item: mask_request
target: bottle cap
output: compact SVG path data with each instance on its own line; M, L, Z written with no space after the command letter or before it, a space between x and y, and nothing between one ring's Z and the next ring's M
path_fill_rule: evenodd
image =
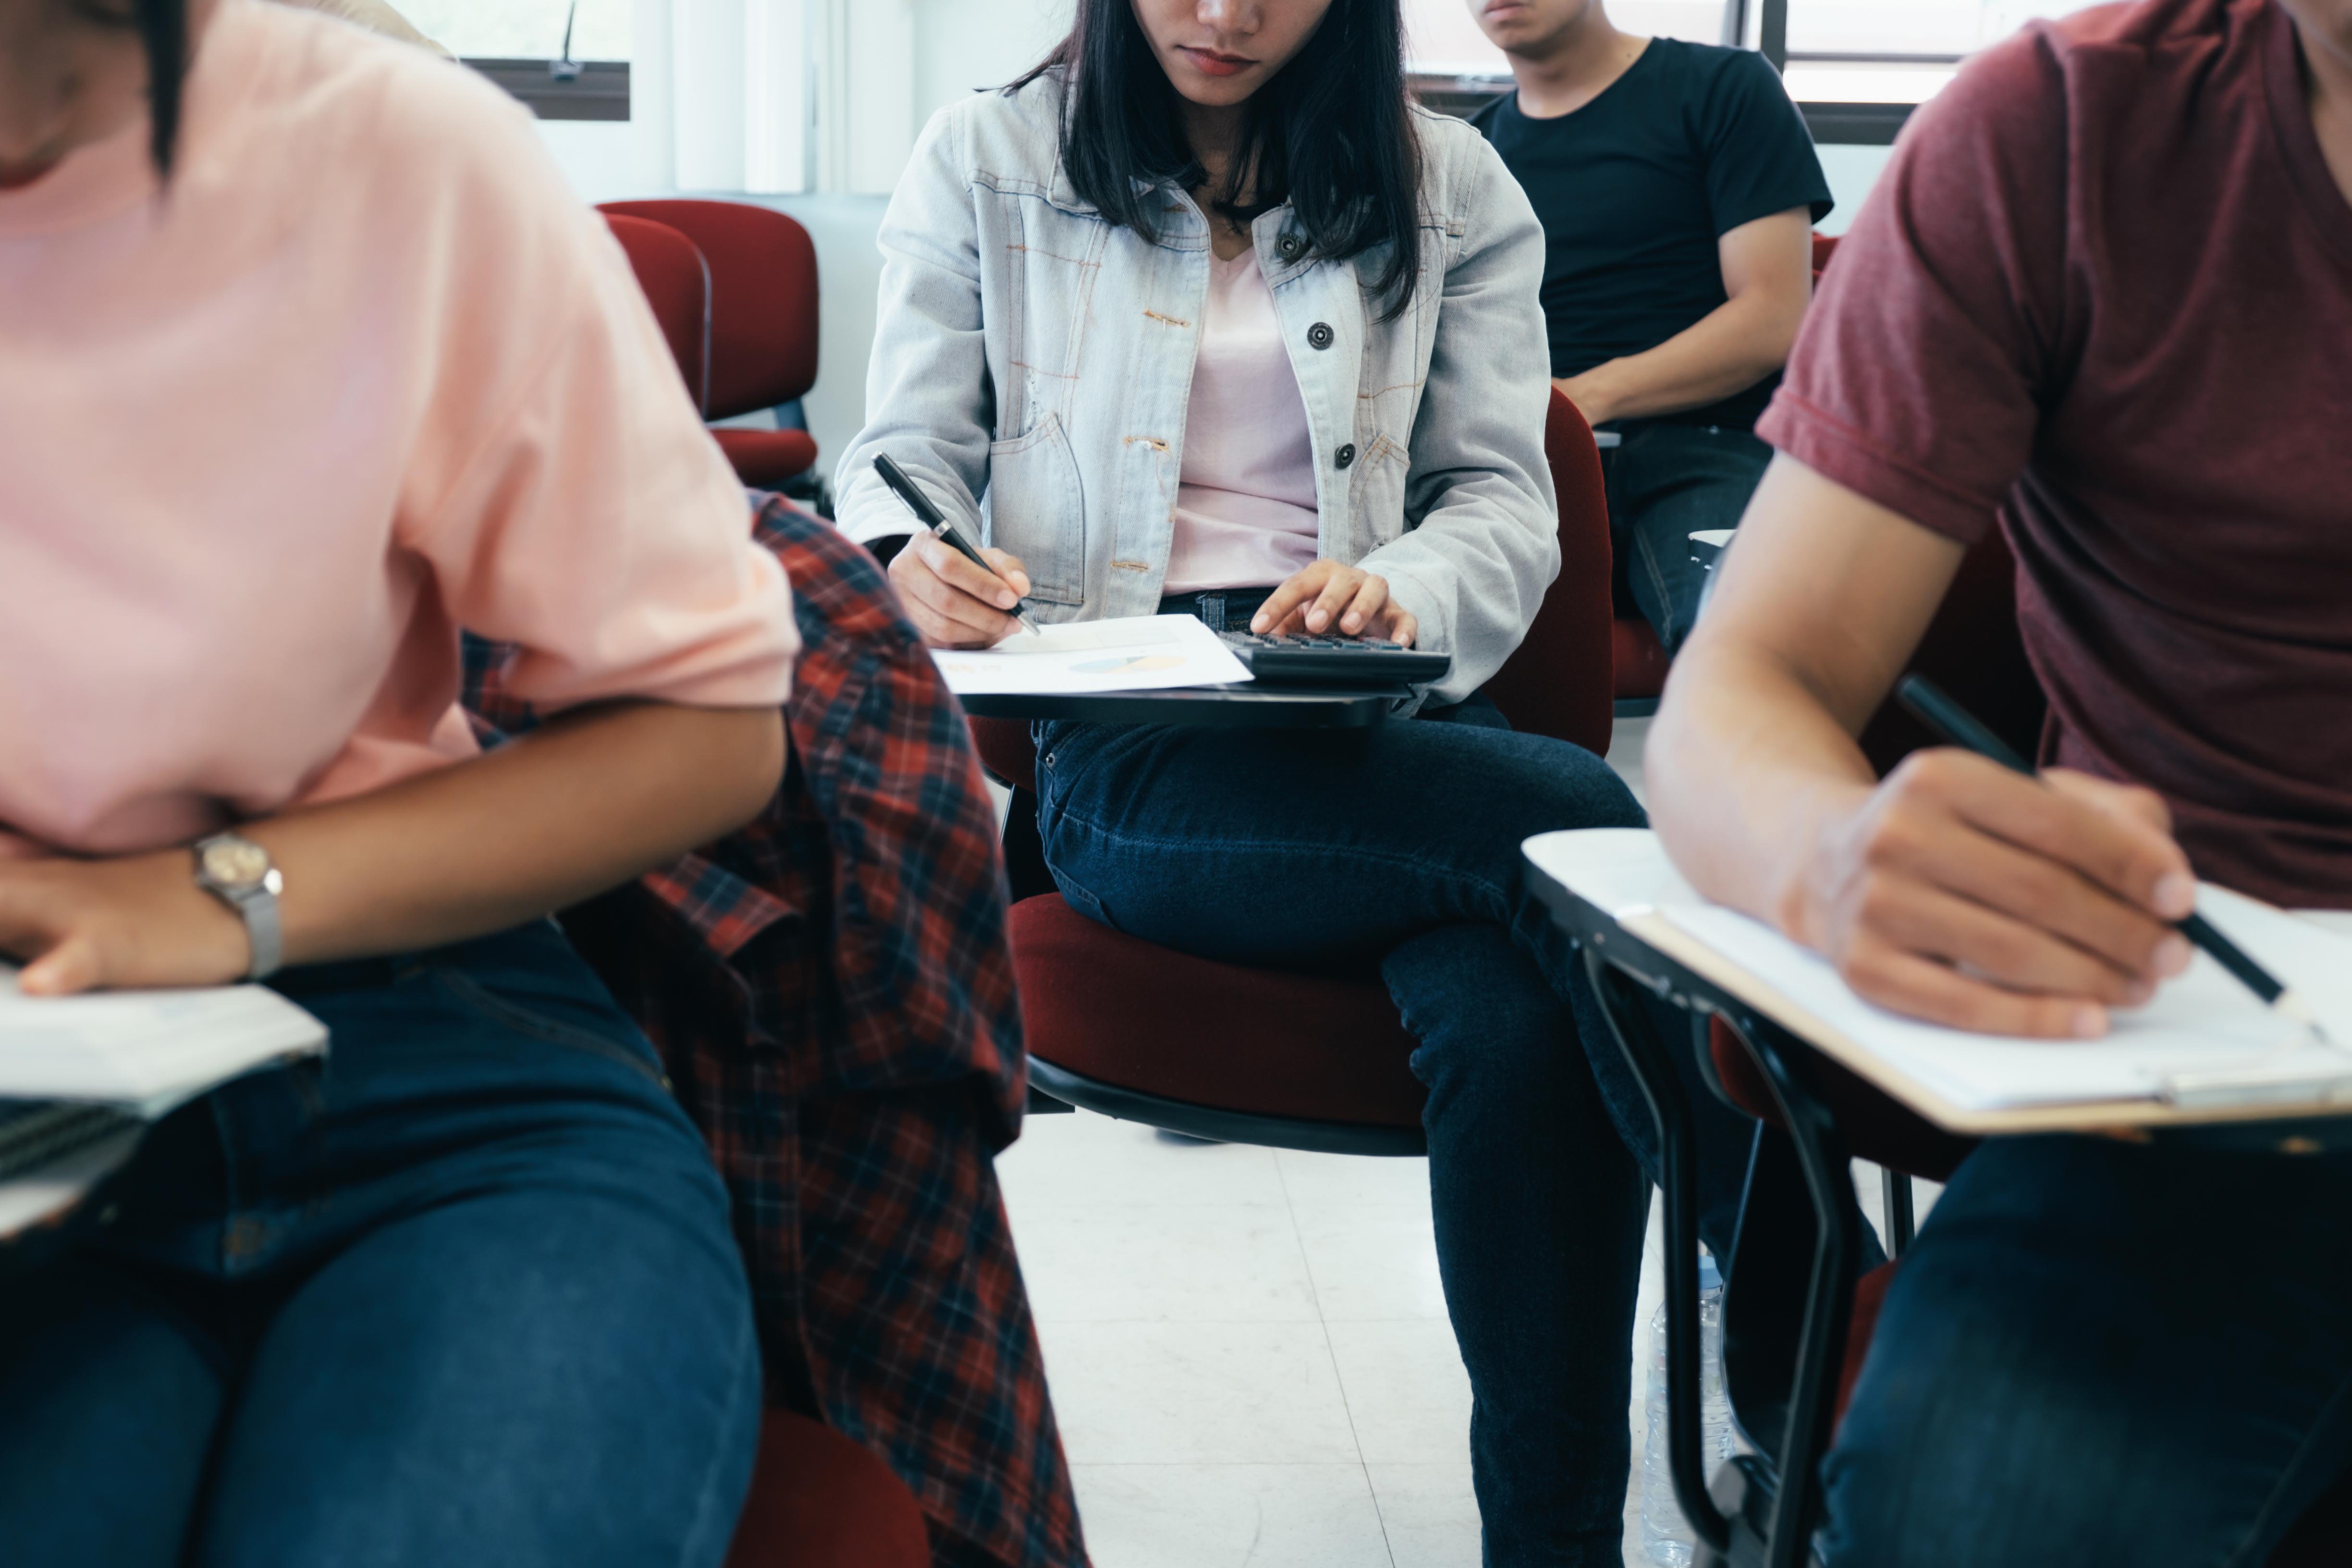
M1699 1255L1699 1287L1702 1292L1722 1289L1722 1280L1718 1266L1710 1253L1702 1248Z

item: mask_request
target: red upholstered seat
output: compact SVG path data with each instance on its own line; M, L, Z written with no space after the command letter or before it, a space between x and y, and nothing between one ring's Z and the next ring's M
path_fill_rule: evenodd
M1611 623L1612 692L1615 699L1655 699L1662 694L1671 661L1649 622L1636 616L1614 618Z
M814 467L819 454L815 438L803 429L719 428L712 432L743 483L753 488L774 489Z
M1033 1055L1092 1080L1168 1100L1263 1116L1417 1130L1425 1092L1406 1064L1416 1041L1404 1030L1385 988L1377 984L1253 969L1192 957L1107 928L1072 909L1059 895L1024 899L1012 910L1012 941L1022 989L1025 1028Z
M627 256L696 406L702 407L708 392L708 359L710 326L709 270L700 251L681 231L648 219L608 213L605 221Z
M1012 910L1011 931L1032 1057L1047 1074L1074 1075L1062 1089L1128 1116L1174 1115L1180 1106L1219 1113L1219 1136L1297 1142L1300 1123L1372 1133L1360 1146L1400 1152L1413 1145L1426 1093L1407 1065L1416 1040L1403 1029L1384 987L1373 981L1295 974L1216 963L1159 947L1097 924L1051 894L1022 900ZM1486 690L1516 728L1606 751L1612 718L1608 677L1609 545L1601 468L1589 427L1570 402L1555 392L1547 421L1547 450L1559 496L1563 566L1522 646ZM982 719L973 728L983 762L999 779L1034 791L1034 761L1025 725Z
M1912 661L2023 752L2032 755L2042 722L2045 703L2015 631L2014 561L1997 531L1970 551ZM1854 1155L1909 1174L1947 1180L1976 1142L1937 1128L1836 1063L1817 1055L1811 1064L1816 1087ZM2339 1568L2352 1562L2352 1472L2347 1472L2305 1512L2270 1559L2268 1568ZM1709 1055L1727 1096L1750 1114L1776 1123L1780 1119L1764 1075L1738 1034L1719 1016L1711 1020ZM1858 1280L1835 1405L1841 1417L1853 1391L1898 1264L1888 1262ZM1862 733L1863 749L1882 774L1932 738L1906 712L1889 701ZM1835 241L1815 236L1815 267L1824 266Z
M707 419L726 420L797 401L813 387L818 370L819 281L814 244L804 227L785 214L751 204L692 199L606 203L604 213L662 222L684 234L698 247L709 267L711 319L709 382L702 410ZM772 487L804 472L815 464L818 448L805 431L719 431L721 444L746 484Z
M752 1484L727 1561L728 1568L929 1568L930 1560L926 1524L914 1495L882 1459L849 1437L806 1417L772 1408L765 1415Z
M1609 749L1613 715L1609 682L1594 677L1611 670L1612 545L1607 524L1607 499L1600 456L1585 421L1570 401L1555 391L1547 416L1546 449L1559 502L1560 568L1534 622L1513 656L1482 689L1517 730L1564 739L1601 755Z

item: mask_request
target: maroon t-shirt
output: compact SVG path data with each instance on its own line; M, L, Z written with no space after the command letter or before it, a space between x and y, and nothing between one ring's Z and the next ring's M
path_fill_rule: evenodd
M1972 63L1912 121L1883 180L1839 249L1759 434L1796 459L1922 525L1967 542L1999 520L2019 557L2021 633L2053 708L2043 760L2147 784L2168 799L2190 858L2203 876L2290 906L2352 908L2352 206L2329 174L2309 114L2295 26L2270 0L2147 0L2034 25Z

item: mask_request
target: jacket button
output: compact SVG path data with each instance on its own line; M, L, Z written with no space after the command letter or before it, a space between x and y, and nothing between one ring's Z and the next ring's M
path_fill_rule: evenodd
M1339 447L1335 455L1336 467L1343 470L1350 467L1355 459L1358 449L1351 442Z
M1276 249L1281 258L1286 260L1296 260L1305 248L1305 241L1296 235L1285 235L1279 239Z
M1328 323L1317 322L1310 327L1307 335L1311 347L1318 351L1329 350L1335 340L1335 333Z

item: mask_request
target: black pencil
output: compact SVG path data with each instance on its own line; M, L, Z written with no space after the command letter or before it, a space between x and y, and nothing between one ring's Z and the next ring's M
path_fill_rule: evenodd
M1906 675L1896 689L1897 700L1940 739L2031 777L2036 773L2034 767L1946 693L1922 676ZM2300 997L2233 943L2200 914L2193 913L2174 924L2184 937L2213 958L2273 1011L2317 1034L2324 1033Z

